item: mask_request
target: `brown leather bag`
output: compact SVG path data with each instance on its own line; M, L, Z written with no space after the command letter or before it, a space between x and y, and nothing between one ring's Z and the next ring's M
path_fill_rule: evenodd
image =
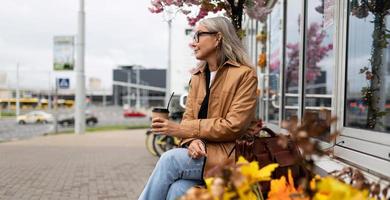
M288 144L285 148L278 144L279 137L271 129L267 128L262 128L259 130L267 132L270 137L260 137L259 135L247 134L244 135L237 140L235 146L235 155L237 160L242 155L247 161L257 161L260 168L272 163L278 163L279 167L272 173L272 178L279 178L283 176L287 177L288 169L291 169L294 180L297 183L299 179L305 177L308 173L306 169L300 164L301 155L297 145L289 139ZM261 189L263 193L269 191L269 182L261 182Z

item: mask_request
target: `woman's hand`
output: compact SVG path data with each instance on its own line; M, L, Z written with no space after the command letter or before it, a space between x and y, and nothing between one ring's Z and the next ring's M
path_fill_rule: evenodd
M167 135L172 136L181 137L180 124L173 122L163 118L157 118L159 117L152 119L152 132Z
M188 154L191 158L196 159L198 159L202 157L206 157L205 144L199 139L194 139L190 144L188 148Z

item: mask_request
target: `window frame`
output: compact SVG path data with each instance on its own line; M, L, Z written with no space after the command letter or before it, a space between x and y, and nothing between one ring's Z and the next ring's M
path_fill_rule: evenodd
M336 20L340 31L337 31L338 35L336 39L336 43L338 46L336 54L338 55L336 68L337 74L337 85L340 86L336 88L337 93L336 97L337 107L336 107L338 119L337 124L337 128L340 130L341 134L337 139L334 151L336 156L361 168L368 172L372 172L377 174L380 176L390 177L390 133L386 133L349 127L345 126L344 121L345 116L346 90L346 79L348 63L347 57L348 53L349 21L349 0L347 1L341 1L337 3L336 16L340 20Z
M278 117L277 123L270 122L268 113L270 104L273 104L269 98L269 92L268 88L270 87L270 67L271 53L269 48L271 43L270 40L271 30L270 25L272 20L270 17L272 12L268 14L267 21L267 46L266 50L267 60L265 72L260 76L260 85L267 89L264 96L263 94L260 99L260 107L264 109L261 113L261 117L263 118L265 123L271 128L276 131L280 131L281 122L282 116L282 111L284 107L283 103L284 93L284 79L283 75L284 71L284 67L285 57L284 59L285 51L285 24L286 0L275 0L275 4L278 4L280 1L281 17L279 23L281 30L281 38L279 43L280 51L279 58L281 62L280 64L279 79L278 78L279 86L279 94L277 94L278 101L279 111L277 115Z

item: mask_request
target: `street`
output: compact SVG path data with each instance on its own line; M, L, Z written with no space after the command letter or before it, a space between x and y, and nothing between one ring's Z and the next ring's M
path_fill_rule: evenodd
M17 124L15 119L1 119L0 122L0 141L16 139L24 139L36 136L40 136L50 132L53 128L53 124L31 124L21 125Z
M4 119L0 119L0 141L3 141L15 139L23 139L30 138L36 136L40 136L49 133L53 133L55 130L54 124L28 124L22 125L18 125L15 118L6 118ZM121 107L112 107L91 107L89 110L98 118L98 122L97 127L119 125L129 125L127 126L136 125L146 125L150 123L149 117L135 118L123 118L123 111ZM73 126L67 127L63 127L59 125L57 130L60 132L68 131L72 131L74 127Z

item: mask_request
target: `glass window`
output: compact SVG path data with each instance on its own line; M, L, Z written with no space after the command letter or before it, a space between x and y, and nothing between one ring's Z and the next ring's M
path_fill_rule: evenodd
M301 9L302 5L301 0L287 0L286 21L286 55L284 56L286 60L285 63L285 98L284 119L288 120L290 117L298 115L298 84L299 80L300 46L300 25Z
M279 0L274 7L270 15L269 14L270 19L269 30L269 61L267 85L268 106L267 110L268 116L268 122L276 124L280 123L279 122L279 99L278 99L280 88L280 71L281 67L282 39L283 36L282 31L282 4Z
M390 110L390 50L389 41L390 33L388 29L390 29L390 16L387 10L390 9L390 5L379 5L381 1L374 1L368 6L359 0L349 0L349 7L348 41L347 58L346 89L345 113L344 120L345 126L356 128L366 129L390 133L390 115L388 114ZM374 13L373 8L377 8Z
M334 80L333 76L334 66L333 43L334 21L333 17L335 0L306 0L307 4L306 42L305 55L305 62L304 66L305 74L305 83L304 87L305 91L304 104L304 112L316 117L320 120L326 120L326 118L331 116L332 96L332 92ZM325 110L327 114L322 114L325 112L318 112L321 110ZM328 139L324 137L323 139Z

